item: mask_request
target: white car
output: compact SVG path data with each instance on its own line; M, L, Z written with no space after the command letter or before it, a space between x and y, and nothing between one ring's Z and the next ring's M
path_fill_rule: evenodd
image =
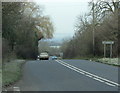
M47 52L44 52L40 54L39 59L42 60L43 59L44 60L48 60L49 58L49 56Z

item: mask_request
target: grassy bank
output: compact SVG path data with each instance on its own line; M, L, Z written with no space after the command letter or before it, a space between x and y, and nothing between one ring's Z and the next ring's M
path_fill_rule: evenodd
M98 62L110 65L116 66L120 66L120 63L118 58L93 58L92 61Z
M15 60L13 61L12 61L8 63L5 64L4 67L2 71L2 86L8 86L12 84L18 80L19 80L22 74L21 71L22 71L21 67L22 69L22 65L26 62L23 60Z

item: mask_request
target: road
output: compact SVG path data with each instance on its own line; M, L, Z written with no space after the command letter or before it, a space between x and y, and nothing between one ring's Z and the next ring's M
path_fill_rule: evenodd
M118 89L118 68L116 67L100 63L87 61L85 60L38 60L33 61L27 61L23 68L23 76L21 80L16 84L15 83L14 87L18 87L20 90L21 91L117 91Z

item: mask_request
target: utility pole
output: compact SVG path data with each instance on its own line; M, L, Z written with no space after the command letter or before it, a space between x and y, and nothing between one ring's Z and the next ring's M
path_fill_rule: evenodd
M94 0L92 0L93 4L93 8L92 6L93 12L93 56L95 56L95 17L94 13L95 15L94 8Z

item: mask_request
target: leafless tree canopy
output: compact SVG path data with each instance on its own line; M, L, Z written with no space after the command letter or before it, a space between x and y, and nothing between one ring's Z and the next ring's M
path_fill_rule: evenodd
M93 2L89 2L89 6L91 9L91 11L83 16L78 17L78 20L75 27L76 27L74 36L73 37L69 42L64 42L63 46L62 47L64 53L64 57L71 58L86 57L93 57L93 17L92 19L93 13L93 8L94 10L94 14L95 34L95 39L94 37L95 43L95 56L102 57L103 57L103 48L102 41L113 41L116 43L113 46L113 57L117 57L120 52L118 49L120 48L120 42L118 42L119 36L120 38L119 32L120 34L120 28L119 30L120 24L120 1L108 0L110 1L103 0L99 0L93 4ZM109 56L109 46L107 46L107 56Z

